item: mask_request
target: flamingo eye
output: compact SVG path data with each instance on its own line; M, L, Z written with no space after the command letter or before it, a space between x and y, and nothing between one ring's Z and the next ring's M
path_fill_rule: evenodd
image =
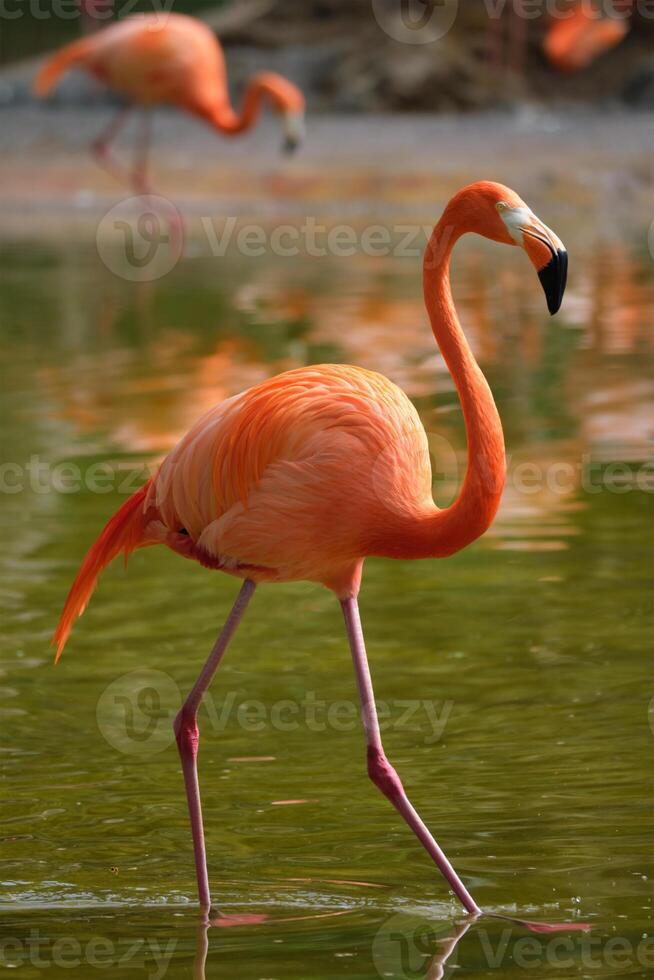
M509 210L509 205L505 202L500 201L496 203L496 207L497 211L501 213L506 211Z

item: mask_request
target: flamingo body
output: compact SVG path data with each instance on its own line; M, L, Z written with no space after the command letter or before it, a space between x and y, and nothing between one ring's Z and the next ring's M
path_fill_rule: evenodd
M152 484L146 500L160 517L162 540L177 551L256 581L311 580L333 587L340 595L352 593L362 559L373 552L396 522L426 519L435 508L431 496L431 472L427 439L414 406L398 387L381 375L354 366L325 365L286 372L222 403L205 415L167 457Z
M82 65L101 80L133 101L146 105L169 103L183 108L207 107L227 92L227 75L222 47L211 29L201 22L182 15L170 14L159 22L156 15L137 16L112 25L89 40L87 54Z
M45 96L63 72L73 67L85 70L134 102L145 105L168 103L185 108L200 106L206 107L225 97L227 89L226 69L221 44L208 26L193 18L173 13L160 17L156 14L138 15L113 23L90 36L71 43L51 58L37 77L35 87L37 94Z
M288 371L222 402L201 417L165 459L157 473L139 493L136 510L130 497L116 517L123 551L159 543L205 567L257 582L316 581L332 589L341 597L357 593L364 557L381 551L405 525L427 520L437 512L431 496L431 469L427 437L416 410L403 391L384 376L362 368L345 365L325 365ZM62 649L79 605L79 594L73 589L57 635L58 651ZM78 582L90 583L88 571L81 570ZM115 556L106 552L102 564Z
M65 47L46 63L35 81L35 89L38 95L46 95L62 73L74 67L85 70L134 102L146 106L167 103L197 114L218 124L221 117L229 118L229 101L225 60L219 40L208 26L195 18L179 14L170 13L165 15L151 14L136 15L110 25ZM300 112L304 105L303 97L292 83L272 73L262 73L258 78L277 91L279 105Z

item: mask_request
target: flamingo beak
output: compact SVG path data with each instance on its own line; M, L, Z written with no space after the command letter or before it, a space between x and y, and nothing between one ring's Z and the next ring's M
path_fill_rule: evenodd
M287 155L293 155L296 151L300 145L298 139L292 136L287 135L284 139L282 148L284 153Z
M523 245L533 264L536 269L546 297L549 313L554 316L560 309L567 284L568 264L568 254L563 244L556 234L535 216L530 214L530 220L522 226Z
M283 151L287 154L291 154L295 152L301 144L304 137L305 128L304 123L304 114L301 112L286 112L284 122L284 132Z
M568 255L564 245L557 235L525 206L502 211L502 215L507 229L514 242L524 248L537 272L545 293L548 309L552 316L560 310L567 282Z
M553 252L552 257L546 266L539 270L538 274L546 296L548 308L551 315L555 315L560 310L567 282L568 260L568 254L563 248Z

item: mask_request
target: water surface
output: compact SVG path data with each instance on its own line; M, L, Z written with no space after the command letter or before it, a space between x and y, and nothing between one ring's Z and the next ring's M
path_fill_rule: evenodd
M448 503L463 472L465 436L454 390L425 323L417 259L388 257L211 257L199 236L173 271L154 283L125 282L111 273L85 237L2 243L0 289L3 456L1 591L3 606L1 700L4 963L25 977L104 974L179 978L202 975L203 933L197 927L190 837L178 761L168 722L192 683L234 598L236 583L160 550L145 550L108 569L56 672L47 645L66 591L86 547L121 501L205 407L281 369L325 361L351 361L382 371L406 389L421 412L433 449L436 500ZM378 698L386 705L386 748L417 805L483 907L548 920L580 919L594 923L593 942L582 937L523 948L524 932L488 919L463 934L447 968L478 977L647 976L654 963L652 936L652 537L651 400L654 288L645 230L636 220L619 243L588 242L564 213L557 225L573 257L569 295L562 314L552 321L524 255L479 243L464 243L456 257L456 294L465 327L498 401L510 455L510 477L498 522L482 541L448 561L416 563L367 562L361 604ZM435 957L453 931L459 910L421 850L365 776L363 738L354 715L354 683L338 605L329 593L309 584L260 588L202 712L201 779L212 885L223 912L266 919L210 931L205 976L246 979L441 976Z

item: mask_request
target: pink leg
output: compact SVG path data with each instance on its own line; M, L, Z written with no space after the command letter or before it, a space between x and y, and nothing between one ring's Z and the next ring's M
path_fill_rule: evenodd
M197 724L197 712L203 696L215 673L243 615L256 586L254 582L245 580L228 618L194 686L174 721L174 728L182 765L190 816L200 905L208 911L211 903L206 858L201 802L197 769L197 756L199 741L199 732Z
M128 106L120 110L109 125L91 145L91 151L97 162L104 170L121 183L125 183L125 174L120 166L116 162L110 150L110 145L124 125L132 108Z
M502 67L503 55L503 27L502 14L498 11L493 12L489 10L489 22L488 22L486 43L487 51L487 61L495 77L498 78Z
M141 131L136 150L131 178L131 183L136 194L155 197L156 193L150 183L148 175L149 167L149 153L151 145L152 123L152 115L151 110L145 108L142 120ZM184 224L181 214L173 206L169 211L166 218L170 232L170 247L175 252L182 251L184 238Z
M137 147L132 175L132 183L137 194L142 194L147 195L152 193L148 178L148 169L149 153L151 138L151 125L152 121L150 111L146 109L143 114L141 132Z
M398 775L385 756L381 738L374 695L356 597L341 602L343 610L355 669L362 711L362 716L367 742L368 772L371 779L398 811L432 858L455 894L469 913L477 914L481 911L436 841L408 799Z
M524 74L527 45L527 23L520 10L516 9L512 9L510 14L509 31L509 66L512 72L517 76L521 76Z

